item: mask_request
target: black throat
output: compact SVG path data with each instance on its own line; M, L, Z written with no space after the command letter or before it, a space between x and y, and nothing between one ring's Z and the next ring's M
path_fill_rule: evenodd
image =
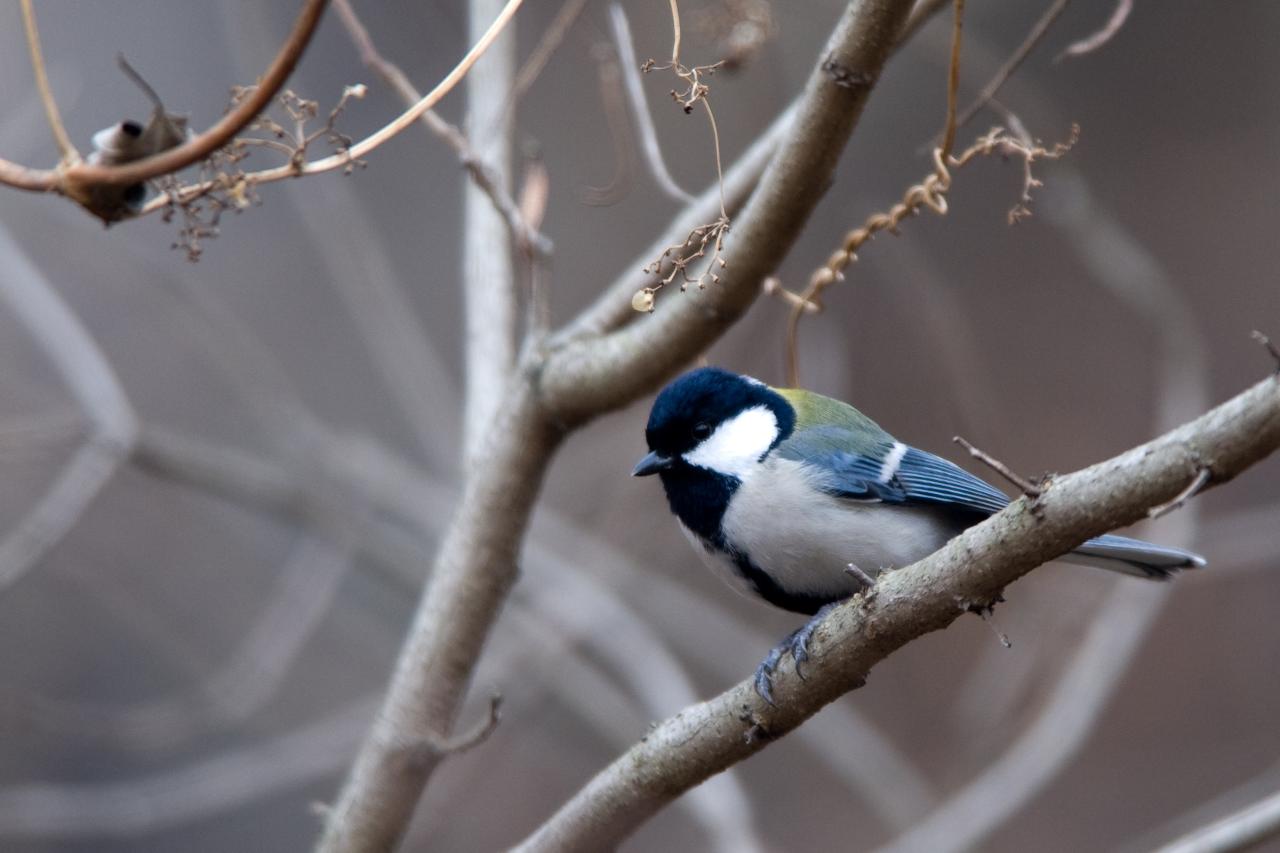
M660 476L670 508L683 524L711 546L725 551L725 545L721 532L721 522L730 500L740 483L737 478L687 464L681 459L670 468L661 472Z

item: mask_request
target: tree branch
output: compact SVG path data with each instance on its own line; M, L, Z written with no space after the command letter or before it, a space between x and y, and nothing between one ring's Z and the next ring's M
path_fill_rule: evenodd
M604 770L519 848L524 851L597 849L612 846L684 791L763 748L767 742L792 730L831 701L863 684L872 667L907 642L950 624L971 605L992 602L1008 584L1044 562L1069 551L1087 539L1143 518L1150 507L1169 500L1185 487L1192 459L1203 459L1213 471L1212 484L1223 484L1280 446L1280 378L1272 376L1192 422L1110 460L1053 480L1032 507L1025 497L912 566L881 576L874 598L857 597L835 609L818 629L803 682L790 669L775 677L776 708L766 705L756 694L750 677L711 701L686 709L649 732L646 738Z

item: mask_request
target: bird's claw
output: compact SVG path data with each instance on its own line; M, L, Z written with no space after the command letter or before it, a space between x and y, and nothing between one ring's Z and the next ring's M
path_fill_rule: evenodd
M793 659L796 673L801 680L807 680L802 665L810 659L809 644L816 629L833 604L829 604L823 607L800 628L794 631L772 648L756 670L754 678L754 685L757 693L771 706L776 705L772 695L772 676L783 656L789 653Z

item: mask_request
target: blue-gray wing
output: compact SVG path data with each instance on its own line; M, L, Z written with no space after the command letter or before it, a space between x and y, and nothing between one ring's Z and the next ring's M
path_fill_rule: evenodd
M864 452L838 450L833 428L799 431L776 448L780 456L805 463L824 471L823 485L832 494L855 500L875 500L896 504L924 504L949 507L989 515L1002 510L1009 502L1008 497L982 480L950 462L927 452L904 446L890 439Z

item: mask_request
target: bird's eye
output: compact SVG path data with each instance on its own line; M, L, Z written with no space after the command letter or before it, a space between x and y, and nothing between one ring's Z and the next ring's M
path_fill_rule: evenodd
M710 425L706 423L699 423L693 427L693 436L700 440L704 439L710 436L712 430Z

